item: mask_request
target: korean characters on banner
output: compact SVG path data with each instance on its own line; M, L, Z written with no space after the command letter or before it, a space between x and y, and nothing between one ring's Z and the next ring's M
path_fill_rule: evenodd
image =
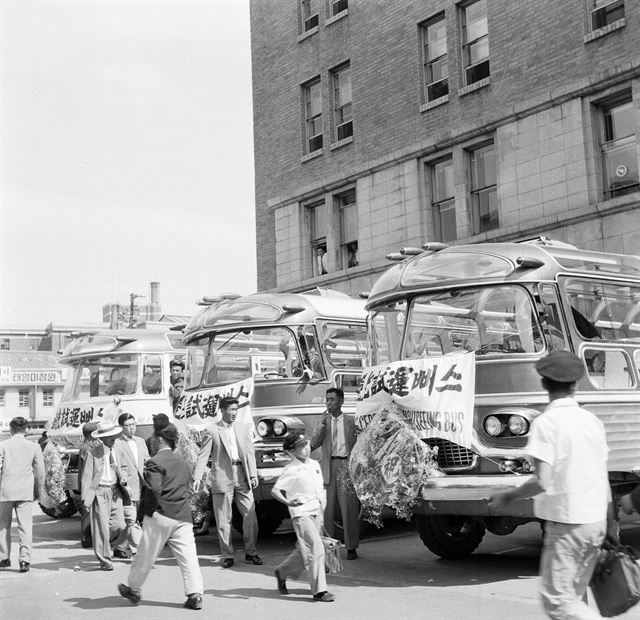
M424 359L399 361L366 369L361 382L356 405L356 426L360 431L367 427L374 415L386 405L395 403L400 414L404 416L416 430L421 439L436 437L443 438L471 449L475 384L475 359L473 353L461 353Z
M251 412L250 402L253 394L253 377L242 381L224 386L193 392L183 392L174 415L176 423L180 431L185 432L188 427L194 430L203 430L213 422L220 419L218 403L222 397L235 397L238 401L238 410L237 421L246 423L249 427L252 438L257 440L257 434Z

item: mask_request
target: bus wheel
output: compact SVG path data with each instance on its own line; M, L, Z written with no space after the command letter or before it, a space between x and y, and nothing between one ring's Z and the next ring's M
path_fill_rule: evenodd
M258 528L259 536L268 536L277 530L283 520L289 514L285 506L275 500L267 500L256 502L256 512L258 523ZM232 509L232 526L238 533L242 534L243 530L243 521L239 511L234 503Z
M42 512L51 518L57 519L60 518L68 518L75 514L77 510L76 505L73 498L67 490L66 492L67 496L65 502L53 507L47 507L40 503L39 505Z
M466 556L473 553L483 539L485 528L481 520L475 517L452 515L415 515L416 528L425 546L433 553L443 558L457 558Z

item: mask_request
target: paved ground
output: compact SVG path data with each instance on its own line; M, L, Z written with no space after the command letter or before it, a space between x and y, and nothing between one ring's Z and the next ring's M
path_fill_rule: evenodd
M275 588L274 567L294 545L293 533L276 534L261 542L259 551L265 561L264 567L245 565L239 552L236 557L237 564L231 569L220 569L217 541L212 536L197 539L205 587L204 609L199 617L223 617L228 620L304 618L308 620L338 618L374 620L380 618L424 618L436 620L459 620L463 618L503 620L543 618L537 599L537 569L541 538L538 525L530 524L505 537L487 536L476 553L464 560L450 561L440 559L428 552L410 526L402 522L391 522L384 528L369 535L361 544L358 561L346 562L343 573L329 577L329 589L337 595L337 601L329 604L312 602L307 582L290 582L290 596L281 597ZM179 571L168 551L162 555L144 587L142 604L135 608L117 594L116 583L126 580L129 561L116 561L114 572L108 573L98 570L91 550L81 549L77 541L78 517L57 521L40 514L35 518L33 570L26 574L18 574L16 566L0 572L0 619L7 620L72 619L89 617L93 620L127 618L160 620L193 617L197 612L181 608L184 599ZM623 530L624 541L640 549L640 519L625 522ZM625 620L637 619L640 615L637 608L620 617ZM15 547L12 552L14 566L17 552Z

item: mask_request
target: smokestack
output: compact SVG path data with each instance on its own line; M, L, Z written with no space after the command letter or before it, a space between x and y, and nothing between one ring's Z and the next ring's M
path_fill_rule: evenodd
M160 282L150 282L150 296L149 319L151 321L158 321L161 316L161 308L159 298L159 292Z

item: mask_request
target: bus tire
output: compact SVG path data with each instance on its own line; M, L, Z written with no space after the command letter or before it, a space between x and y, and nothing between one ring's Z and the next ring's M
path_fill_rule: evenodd
M416 528L423 543L431 552L443 558L459 558L467 556L474 552L482 540L485 532L485 528L481 520L476 517L460 515L415 515Z
M267 500L265 501L256 502L256 512L258 524L258 530L259 536L268 536L274 533L288 514L285 507L283 512L284 505L274 500ZM243 534L243 520L239 511L234 503L232 509L232 526L238 533Z
M47 507L40 503L39 505L42 512L51 518L55 519L64 518L68 518L74 515L77 511L76 505L73 498L67 490L66 492L67 496L65 501L63 503L51 508Z

